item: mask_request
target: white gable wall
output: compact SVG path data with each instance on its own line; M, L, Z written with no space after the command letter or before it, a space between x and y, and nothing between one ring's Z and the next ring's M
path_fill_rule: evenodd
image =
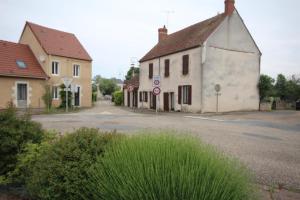
M223 112L245 110L258 110L259 106L259 93L257 88L260 72L260 53L238 13L236 11L229 17L227 17L214 33L208 38L206 48L206 60L202 67L203 67L203 107L202 112L216 112L216 93L214 87L216 84L220 84L222 89L219 99L219 111Z

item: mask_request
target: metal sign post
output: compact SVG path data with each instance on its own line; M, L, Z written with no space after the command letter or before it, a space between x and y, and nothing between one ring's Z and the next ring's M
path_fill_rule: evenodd
M157 101L156 108L156 113L158 113L159 99L160 101L159 96L160 92L161 94L161 89L159 87L155 87L153 90L153 94L154 94Z
M220 90L221 92L221 86L218 84L215 85L216 97L216 113L218 113L219 107L219 96L221 96Z
M63 79L62 79L65 86L66 96L66 112L68 112L68 95L69 87L73 80L72 78L67 77L63 77Z
M161 91L160 86L161 88L161 79L160 75L155 75L157 76L153 76L153 94L155 95L156 101L157 102L156 105L156 113L158 113L158 109L160 105L160 97L159 95Z

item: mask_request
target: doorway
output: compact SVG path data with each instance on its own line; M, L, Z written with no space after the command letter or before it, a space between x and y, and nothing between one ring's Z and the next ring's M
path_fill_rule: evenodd
M28 89L27 88L27 84L25 83L18 83L17 86L17 107L20 108L26 108L27 106L27 93Z
M170 94L170 98L171 110L174 111L175 111L175 103L174 92L171 92Z
M169 93L165 93L163 94L164 98L164 111L168 112L169 110Z
M78 107L80 106L80 86L77 86L74 94L74 105Z
M152 109L156 110L156 96L152 93L154 92L150 92L150 109Z

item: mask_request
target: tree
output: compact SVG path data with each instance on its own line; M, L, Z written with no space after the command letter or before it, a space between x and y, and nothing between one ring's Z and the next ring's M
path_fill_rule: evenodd
M101 78L99 85L99 88L102 94L105 95L111 95L116 91L120 89L117 85L115 81L111 79L109 79Z
M49 112L52 106L52 94L50 85L46 84L44 88L45 88L45 93L42 97L43 100L48 112Z
M296 78L296 77L294 74L286 83L286 100L289 101L294 102L298 100L299 98L300 100L300 78Z
M274 88L273 83L274 85L274 79L267 75L261 75L260 78L258 87L259 87L260 102L261 101L264 99L273 95Z
M286 77L282 74L279 74L277 77L275 87L276 95L282 99L283 100L287 100L287 81Z
M133 76L133 71L135 75L138 75L139 73L139 68L135 67L131 67L127 73L126 77L125 75L126 80L130 80Z

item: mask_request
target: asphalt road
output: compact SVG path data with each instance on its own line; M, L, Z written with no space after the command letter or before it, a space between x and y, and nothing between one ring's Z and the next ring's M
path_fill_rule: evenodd
M44 128L57 130L63 132L68 132L81 127L92 127L104 130L115 130L127 133L131 133L142 129L146 130L155 129L170 129L186 133L194 134L206 143L211 144L227 155L238 159L243 163L254 173L258 183L269 185L280 185L286 188L300 190L300 112L293 111L259 112L237 113L222 115L201 115L185 113L161 113L134 111L128 108L116 107L107 102L99 102L94 108L81 111L77 113L49 115L39 115L33 116L33 120L40 122Z

